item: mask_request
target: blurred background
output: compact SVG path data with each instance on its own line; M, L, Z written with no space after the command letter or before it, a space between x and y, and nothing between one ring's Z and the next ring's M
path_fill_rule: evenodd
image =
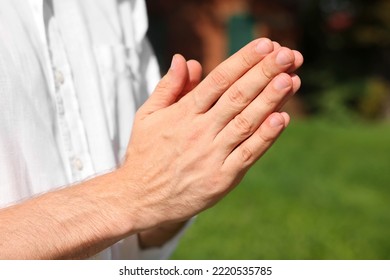
M158 57L162 73L168 69L172 55L179 52L189 59L196 59L203 64L205 75L226 58L254 38L268 37L288 47L300 50L305 58L304 66L298 73L303 81L302 89L284 108L292 117L292 123L272 149L252 168L238 188L218 205L200 215L181 241L172 259L390 259L390 0L272 0L147 0L150 24L149 36Z

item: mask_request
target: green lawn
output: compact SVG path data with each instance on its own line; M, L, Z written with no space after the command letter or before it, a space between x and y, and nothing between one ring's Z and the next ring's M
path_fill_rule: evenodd
M247 175L242 184L224 200L213 208L199 215L196 221L183 238L172 258L177 259L390 259L390 124L356 124L347 126L331 124L317 120L293 122L273 148L266 155Z

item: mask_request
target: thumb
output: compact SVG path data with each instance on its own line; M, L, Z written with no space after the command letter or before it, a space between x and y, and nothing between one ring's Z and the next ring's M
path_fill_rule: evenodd
M150 114L163 108L165 108L171 105L175 102L182 92L187 83L189 75L187 63L184 57L178 54L173 56L171 66L166 74L160 81L152 94L142 107L141 110L146 114Z

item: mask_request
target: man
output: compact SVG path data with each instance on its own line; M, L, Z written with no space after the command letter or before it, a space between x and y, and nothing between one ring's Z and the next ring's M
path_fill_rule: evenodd
M187 61L179 54L173 58L171 68L154 90L159 77L155 59L145 37L147 23L143 0L52 0L5 0L0 2L0 205L0 258L12 259L93 258L107 259L168 258L190 218L213 205L236 186L247 170L272 144L289 122L288 114L278 112L282 105L300 86L299 77L291 73L302 64L302 57L298 52L283 48L267 39L259 39L252 42L222 64L201 82L201 66L195 61ZM153 95L141 106L151 91Z

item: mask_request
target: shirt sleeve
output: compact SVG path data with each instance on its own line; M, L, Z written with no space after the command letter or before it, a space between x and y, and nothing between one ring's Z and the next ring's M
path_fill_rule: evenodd
M148 249L142 249L140 248L137 235L131 236L115 244L111 249L111 258L115 260L116 259L141 260L164 260L169 259L179 243L180 239L188 228L193 222L194 218L190 219L184 227L172 238L162 246Z

